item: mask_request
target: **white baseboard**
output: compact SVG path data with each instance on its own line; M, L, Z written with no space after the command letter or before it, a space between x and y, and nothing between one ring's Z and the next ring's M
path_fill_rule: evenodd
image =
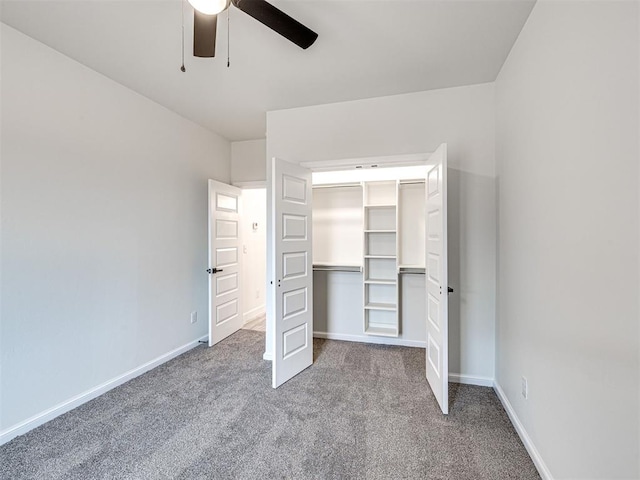
M543 480L553 480L551 473L543 460L541 456L518 417L513 407L510 403L506 395L498 383L494 382L493 388L506 411L519 436L531 458L540 475Z
M313 331L313 337L334 340L338 340L354 342L378 344L382 344L413 347L426 348L426 342L396 338L384 337L379 337L367 335L360 335L342 334L325 332Z
M272 361L273 358L271 353L265 352L263 354L263 360Z
M265 305L263 304L248 311L243 314L243 319L244 323L245 323L258 317L265 314Z
M4 430L0 431L0 445L8 442L17 436L22 435L35 428L89 401L126 382L176 357L197 346L200 341L206 340L208 335L177 348L121 375L73 397L53 407L48 409Z
M455 373L449 373L449 381L455 383L472 385L489 387L493 387L494 383L493 378L478 376Z

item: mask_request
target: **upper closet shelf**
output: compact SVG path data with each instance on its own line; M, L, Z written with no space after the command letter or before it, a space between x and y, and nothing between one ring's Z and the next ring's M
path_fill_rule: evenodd
M358 182L359 183L355 183L349 182L351 183L343 183L321 184L316 184L312 185L312 188L316 189L329 188L344 188L353 187L360 188L362 187L362 183Z
M362 266L358 265L344 265L322 264L313 264L313 271L324 271L343 272L362 273Z
M394 280L384 279L365 279L364 282L365 285L395 285L398 283Z
M397 309L397 308L396 304L386 303L371 303L365 304L364 309L374 310L393 311L394 313Z

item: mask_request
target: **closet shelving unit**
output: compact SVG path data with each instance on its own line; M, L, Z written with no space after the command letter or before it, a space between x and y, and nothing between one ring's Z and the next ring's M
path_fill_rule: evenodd
M415 325L407 326L416 318L402 318L405 314L400 307L401 293L407 275L419 275L425 273L425 170L417 168L411 171L381 168L377 171L360 171L357 176L344 172L320 179L313 186L313 270L319 272L327 272L327 276L320 277L323 288L330 290L342 285L361 282L362 297L356 300L355 294L348 298L349 307L327 302L331 305L320 313L326 315L331 312L331 324L356 322L362 326L355 330L350 327L339 327L349 335L397 338L409 331L416 331ZM333 275L334 272L353 275L347 280L345 276ZM361 313L363 317L355 318L356 312ZM341 311L351 312L342 316Z
M363 211L364 227L363 231L364 301L364 333L371 335L397 337L399 333L399 324L398 307L399 303L398 274L398 181L392 180L363 182Z

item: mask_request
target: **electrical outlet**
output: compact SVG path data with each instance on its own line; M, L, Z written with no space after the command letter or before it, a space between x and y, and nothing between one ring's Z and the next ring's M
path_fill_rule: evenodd
M528 399L528 383L526 377L523 376L521 379L521 392L522 396L525 400Z
M191 324L193 324L197 322L197 311L192 311L191 314L190 318Z

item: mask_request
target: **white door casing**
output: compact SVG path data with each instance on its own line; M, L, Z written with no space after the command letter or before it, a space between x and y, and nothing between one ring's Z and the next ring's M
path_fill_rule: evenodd
M268 166L268 195L270 199L268 213L270 271L269 287L271 297L269 304L273 333L271 337L273 357L272 362L272 387L276 388L293 377L313 363L313 305L312 236L312 187L310 170L279 159L271 159Z
M236 187L215 181L210 179L208 183L209 196L209 346L212 346L234 333L242 327L243 322L241 294L242 290L241 278L242 274L241 233L240 221L241 217L241 189Z
M428 159L425 183L426 205L425 218L426 232L426 283L427 340L426 357L426 378L444 414L448 414L448 288L447 243L447 145L442 143Z

